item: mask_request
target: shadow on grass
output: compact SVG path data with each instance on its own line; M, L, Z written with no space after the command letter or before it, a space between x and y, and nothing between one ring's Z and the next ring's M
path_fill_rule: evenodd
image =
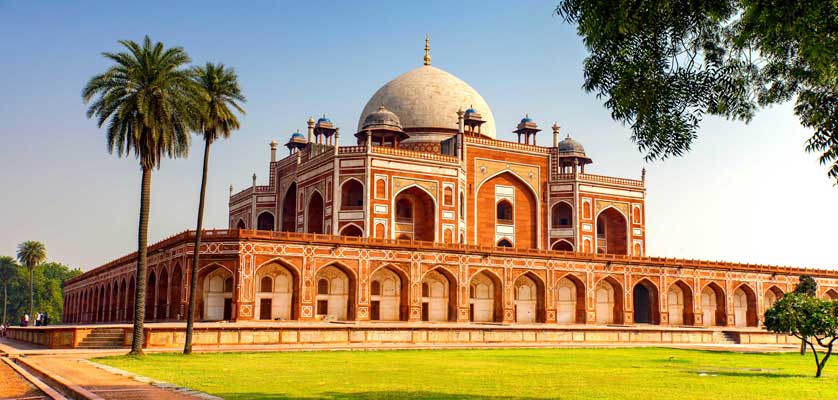
M393 399L435 399L468 400L474 399L481 400L514 399L536 399L532 397L504 396L487 396L471 394L456 394L435 392L415 391L375 391L371 392L348 393L332 392L326 392L313 394L316 398L338 400L370 400ZM226 399L250 399L273 400L290 400L301 399L310 400L312 396L302 397L293 397L280 394L262 393L246 392L248 393L217 393L215 394ZM553 398L560 399L558 396Z
M796 374L787 374L775 372L761 371L752 371L742 370L738 371L728 370L696 370L691 372L697 375L705 373L708 378L717 377L745 377L782 379L795 378L813 378L814 374L810 375Z

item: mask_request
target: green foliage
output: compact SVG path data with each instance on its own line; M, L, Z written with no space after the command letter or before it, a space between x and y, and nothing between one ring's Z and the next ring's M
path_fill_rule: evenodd
M239 121L231 108L242 114L246 113L237 102L245 102L246 98L242 95L234 69L226 68L223 64L206 63L204 67L193 67L193 79L200 93L199 100L199 117L200 131L206 141L213 142L220 137L228 138L233 130L239 129Z
M63 311L63 286L65 281L82 273L81 269L73 269L60 263L49 262L39 265L33 272L33 282L34 312L47 312L50 317L50 324L56 324L60 322ZM11 325L18 325L21 317L28 312L29 296L29 274L26 268L17 268L9 280L8 287L8 318L7 322ZM30 315L30 324L34 325L34 317Z
M838 339L838 302L820 299L805 293L792 292L787 294L775 302L773 306L765 311L765 325L768 330L778 333L791 335L799 338L810 347L814 355L817 368L816 376L820 377L823 369L832 352L834 342ZM826 349L823 359L819 359L816 345Z
M678 1L670 0L562 0L555 10L566 22L577 24L578 31L590 53L584 64L585 90L603 98L614 119L632 127L632 137L649 160L678 156L689 150L703 116L707 114L748 122L759 108L795 99L795 112L803 126L813 130L813 135L806 144L806 151L820 153L820 163L829 165L828 176L838 181L838 2L817 0L778 2L766 0L741 0Z
M34 268L45 260L47 256L45 247L43 243L36 241L26 241L18 245L17 254L17 258L22 265L30 269Z
M755 354L751 353L683 350L659 348L496 349L462 350L262 352L258 353L197 353L187 357L177 354L151 354L141 359L134 357L111 357L95 361L164 381L203 391L228 399L302 399L313 398L340 399L564 399L667 399L690 400L725 399L829 399L838 397L838 376L825 376L821 382L808 376L809 360L790 353Z
M0 256L0 285L3 291L0 296L4 296L2 300L2 310L0 310L0 324L7 324L8 321L7 316L7 309L8 297L7 299L8 286L11 280L16 274L19 268L19 267L14 258L7 256Z
M799 278L799 282L793 291L796 293L808 294L810 296L817 296L817 282L811 276L807 275L801 275Z
M181 47L164 48L161 42L152 43L147 35L141 45L131 40L118 41L129 51L117 53L104 52L103 56L115 63L104 74L93 76L83 90L82 97L86 104L97 97L90 105L87 114L89 118L95 116L99 127L106 126L108 152L116 151L119 156L134 154L144 168L159 167L163 157L184 157L188 154L190 129L195 127L198 94L192 79L192 72L183 66L192 60Z

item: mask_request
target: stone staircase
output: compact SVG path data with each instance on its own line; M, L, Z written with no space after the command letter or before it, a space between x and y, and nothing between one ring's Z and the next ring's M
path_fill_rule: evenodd
M720 344L739 344L739 338L738 333L729 331L714 331L713 336L713 342Z
M123 330L120 328L94 328L91 333L86 336L78 345L78 348L118 348L125 347L123 344Z

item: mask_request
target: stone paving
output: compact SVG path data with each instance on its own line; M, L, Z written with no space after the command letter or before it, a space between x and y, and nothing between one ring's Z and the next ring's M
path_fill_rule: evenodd
M0 361L0 399L46 399L47 397L39 390L20 375L4 362Z

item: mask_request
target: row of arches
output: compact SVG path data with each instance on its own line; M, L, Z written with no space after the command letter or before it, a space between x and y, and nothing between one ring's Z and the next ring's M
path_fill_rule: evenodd
M121 322L132 320L134 315L134 304L136 293L136 286L135 277L131 275L126 275L107 282L102 282L80 290L69 293L65 297L65 322L82 323L98 323ZM171 270L164 268L150 271L147 278L145 315L145 320L180 320L184 318L185 312L185 307L183 303L184 279L184 271L177 263Z
M382 321L457 321L459 310L467 306L469 322L496 322L582 324L592 322L600 325L632 323L719 326L757 326L759 315L757 294L750 285L743 283L735 287L728 298L724 288L715 282L708 282L696 293L690 284L678 279L661 294L656 284L645 277L626 289L615 276L605 276L588 288L580 278L569 272L555 283L554 304L548 304L544 279L532 270L517 276L507 294L500 277L490 270L482 270L470 275L462 303L458 302L459 284L457 277L446 268L436 267L421 275L421 285L411 286L409 277L402 268L387 264L375 270L363 284L369 286L369 314L361 318ZM75 323L103 323L129 321L133 318L135 286L134 278L128 276L68 293L65 300L65 321ZM274 260L256 269L254 283L254 320L299 320L301 284L298 269L288 264ZM358 278L352 270L337 262L317 269L313 283L313 313L316 319L341 320L359 320L357 313ZM236 281L232 271L218 263L200 269L198 277L197 318L201 320L236 320ZM148 321L181 320L184 314L184 276L179 264L170 269L164 268L150 270L148 277L145 316ZM771 285L762 295L763 312L783 295L783 290ZM421 315L410 316L411 304L421 304ZM838 300L838 292L830 288L824 296ZM548 310L555 310L555 319L547 315ZM504 315L511 306L511 314Z
M496 228L476 230L476 243L492 243L500 247L515 247L534 248L538 246L536 223L538 219L536 193L520 178L509 172L503 172L481 184L476 195L475 226L492 226ZM433 196L418 186L412 186L396 194L392 204L393 210L392 233L376 226L373 236L429 241L437 240L438 223L436 216L439 206ZM276 230L294 232L298 230L297 215L304 215L302 232L326 234L325 199L319 191L313 190L307 199L297 189L297 184L293 181L286 191L281 204L279 224L271 211L263 211L256 216L256 228L260 230ZM568 240L559 240L550 245L553 250L592 252L611 254L629 254L642 255L642 245L629 245L629 218L614 207L608 207L597 214L595 220L595 233L593 241L583 240L579 249ZM340 209L345 211L364 210L364 184L354 178L349 178L341 184ZM574 227L574 210L572 205L565 201L559 201L550 208L550 229L566 229ZM498 187L513 188L514 194L507 198L496 198L493 192ZM483 220L493 217L476 210L488 210L490 206L495 212L492 222ZM464 216L465 200L461 193L460 216ZM239 220L235 227L245 229L247 225L244 220ZM350 236L348 231L339 230L339 234ZM445 196L454 196L450 187L446 187L450 193ZM500 231L509 232L498 239ZM358 234L352 229L352 235Z

